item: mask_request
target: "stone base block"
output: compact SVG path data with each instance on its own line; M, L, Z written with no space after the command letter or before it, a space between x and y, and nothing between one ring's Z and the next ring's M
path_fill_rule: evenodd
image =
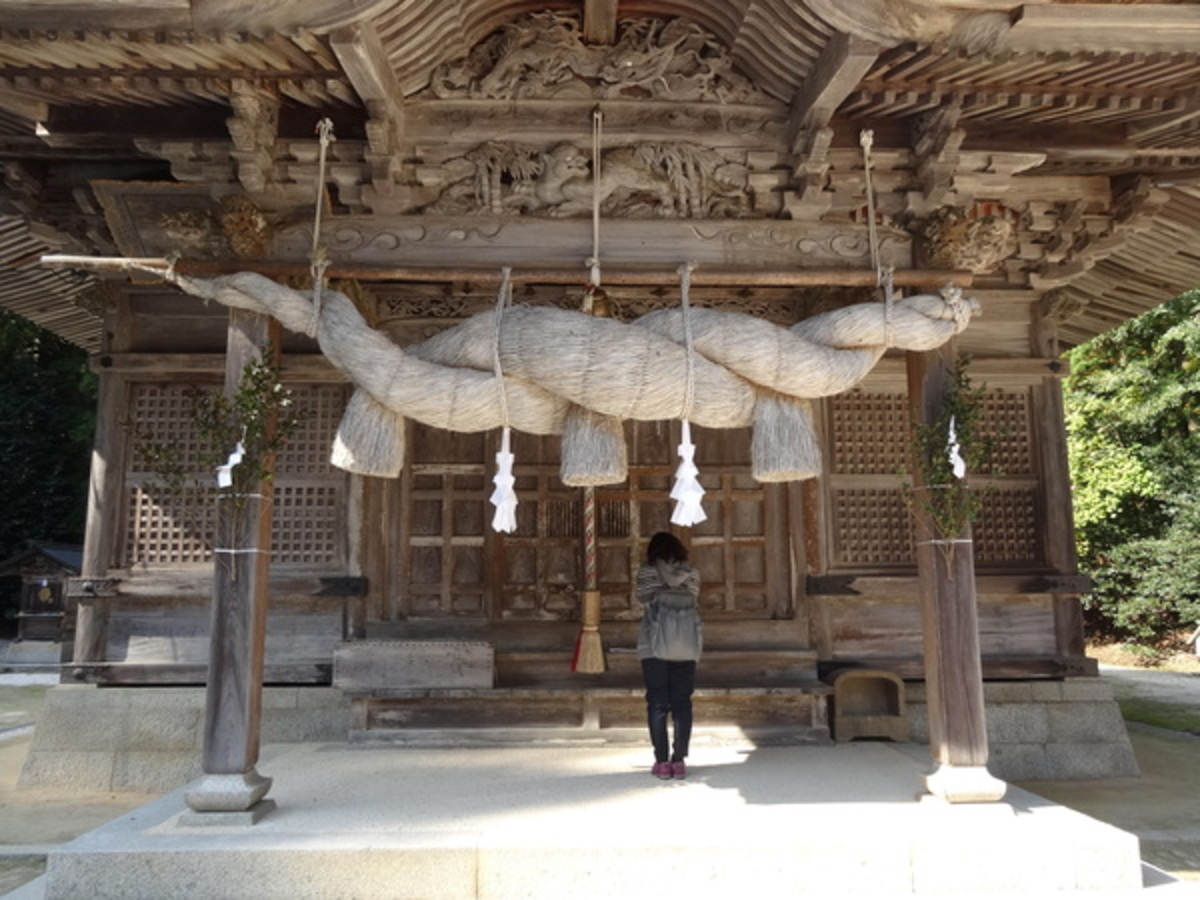
M1064 680L984 683L985 709L989 747L988 769L994 775L1008 782L1129 777L1140 774L1123 720L1109 684L1098 677ZM925 686L917 682L906 685L908 723L913 743L927 743L929 738Z
M46 786L91 791L161 792L174 789L200 776L205 689L201 687L174 688L158 687L121 688L86 685L59 685L48 691L19 780L19 787ZM350 704L340 691L325 687L264 688L262 728L262 743L344 742L350 730Z
M483 642L423 641L362 641L344 643L334 652L333 685L348 693L368 693L415 689L469 689L492 688L495 682L495 656L493 646Z

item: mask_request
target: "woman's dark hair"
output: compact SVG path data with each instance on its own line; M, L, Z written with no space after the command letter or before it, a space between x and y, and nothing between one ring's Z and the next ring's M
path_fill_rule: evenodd
M647 550L647 564L653 564L660 560L667 562L685 562L688 558L687 550L677 537L669 532L658 532L651 537Z

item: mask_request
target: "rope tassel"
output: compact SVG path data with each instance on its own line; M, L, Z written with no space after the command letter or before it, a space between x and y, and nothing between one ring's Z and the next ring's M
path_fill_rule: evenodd
M514 489L515 479L513 475L514 455L511 451L511 432L509 411L504 376L500 360L500 347L501 325L505 308L511 304L511 268L505 267L502 271L502 281L498 294L493 339L493 367L503 424L500 451L496 454L497 472L493 479L495 486L490 502L496 507L492 525L496 532L511 533L516 530L516 515L517 499Z
M518 501L514 490L515 478L513 474L514 455L510 450L511 429L506 426L502 429L501 448L496 454L497 472L493 479L495 488L489 500L496 508L492 523L493 530L503 533L513 533L516 529L516 509Z
M675 472L675 481L669 497L677 502L670 520L673 524L688 527L703 522L707 517L703 510L701 502L705 492L697 478L699 471L694 462L695 446L691 441L690 423L684 419L682 426L681 441L677 448L680 459L680 463Z
M678 269L681 277L681 310L686 358L684 404L681 416L681 441L677 449L681 461L675 472L675 480L670 497L677 502L671 518L673 524L687 527L704 521L707 517L702 508L701 501L705 492L697 478L699 471L694 462L695 446L691 439L690 420L693 410L695 395L694 341L691 325L689 300L692 264L685 264Z

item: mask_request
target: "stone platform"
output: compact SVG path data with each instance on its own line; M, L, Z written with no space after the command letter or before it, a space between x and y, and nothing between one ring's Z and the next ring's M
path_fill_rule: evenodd
M932 769L927 754L911 745L872 743L770 747L699 737L683 782L652 779L646 747L510 747L440 750L321 743L265 747L258 771L275 780L270 792L278 807L251 828L182 825L183 790L175 791L52 852L44 882L45 898L289 898L428 898L550 898L731 897L751 892L759 899L810 896L1029 895L1030 891L1094 899L1172 896L1144 889L1137 837L1012 787L1003 803L953 807L919 794L920 777Z

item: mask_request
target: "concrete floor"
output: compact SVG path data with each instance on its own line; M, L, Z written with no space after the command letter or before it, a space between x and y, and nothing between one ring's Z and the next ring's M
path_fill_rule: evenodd
M45 897L144 900L186 895L191 900L341 900L463 900L638 898L674 894L696 899L726 898L753 883L756 897L779 898L807 895L871 897L954 894L1028 895L1051 891L1073 896L1126 898L1146 894L1136 837L1012 786L1003 803L953 806L920 794L921 775L932 767L920 748L879 742L789 747L715 744L694 746L687 780L663 782L650 776L648 751L638 747L532 747L442 750L309 744L266 747L258 770L276 780L269 795L279 806L252 828L184 822L183 791L172 792L50 853Z
M644 754L632 748L448 752L293 745L265 748L260 771L277 779L271 793L281 806L256 832L305 834L311 842L335 820L353 823L345 833L391 835L378 846L394 846L398 832L442 835L439 840L462 848L465 834L477 862L487 842L479 834L528 834L541 843L582 849L586 861L595 842L627 848L653 842L651 823L675 821L692 847L708 847L712 835L722 838L715 845L740 847L739 868L769 845L752 834L787 834L814 828L827 835L841 816L854 813L860 833L869 821L871 838L888 847L887 833L905 835L920 822L914 780L927 765L922 748L906 745L858 744L819 748L696 747L688 782L660 783L649 777ZM1008 799L1044 818L1053 807L1023 792L1021 788L1138 835L1143 859L1186 879L1200 876L1200 737L1134 726L1130 734L1142 771L1140 778L1090 782L1035 783L1019 786ZM105 840L127 840L129 827L146 829L148 817L159 834L178 841L183 833L171 823L183 806L179 794L153 800L143 795L84 794L15 788L29 734L10 724L25 704L36 711L36 697L27 691L12 704L3 699L14 692L0 690L0 740L0 895L39 874L38 856L113 819ZM1120 894L1151 899L1200 896L1200 884L1182 883ZM1200 690L1200 678L1179 676L1183 702ZM12 896L43 897L44 878ZM548 896L535 893L507 894L492 892L494 896ZM628 884L624 897L642 896ZM1005 828L1003 814L990 823ZM860 859L860 874L870 870Z

